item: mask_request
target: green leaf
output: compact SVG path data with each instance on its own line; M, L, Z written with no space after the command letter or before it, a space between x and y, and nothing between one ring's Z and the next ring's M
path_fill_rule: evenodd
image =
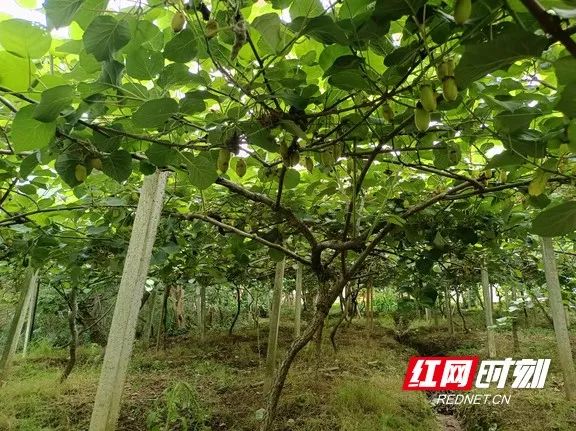
M304 140L308 139L305 133L294 121L290 120L282 120L278 123L281 125L283 129L287 131L294 136Z
M521 130L527 129L534 118L538 116L538 111L527 108L521 108L511 112L502 112L494 117L494 126L497 131L509 134L512 134Z
M541 169L537 169L534 174L533 178L528 187L528 191L529 195L534 197L539 196L543 194L546 188L547 182L551 175L551 173Z
M294 19L302 16L310 18L318 16L323 14L325 10L320 0L298 0L293 2L289 9L290 17Z
M124 69L124 64L119 62L115 60L111 60L102 62L101 74L97 82L114 86L121 86L121 80Z
M72 102L74 93L73 87L66 85L62 85L45 90L42 94L40 102L36 107L34 113L34 117L36 120L48 123L56 120L62 111L70 106Z
M562 57L554 62L554 66L556 74L558 84L564 85L576 82L576 73L574 73L576 69L576 59L572 56L566 56Z
M30 86L33 72L31 61L28 59L21 58L4 51L0 51L0 85L14 91L18 91L19 92L28 90Z
M347 44L347 40L346 33L329 16L324 15L313 18L299 17L293 20L288 26L296 33L308 35L325 44L332 44L337 43L343 45Z
M82 183L76 179L75 170L77 165L83 163L83 162L78 155L69 153L62 153L57 156L55 163L55 169L56 171L64 181L67 184L71 187L74 187Z
M532 226L532 232L543 237L554 237L569 234L576 230L576 201L570 201L547 209L538 214L533 221Z
M164 51L164 57L169 60L178 63L185 63L192 60L197 54L198 50L196 37L194 33L191 29L187 28L175 35L166 45Z
M152 164L146 160L140 160L139 167L140 172L145 175L150 175L156 172L156 166Z
M291 189L297 187L300 182L300 174L297 170L293 169L287 169L285 174L284 183L284 187L287 189Z
M151 163L159 167L163 167L168 165L172 163L176 158L178 156L178 152L174 149L165 145L153 143L148 149L145 153Z
M363 14L370 11L370 6L372 2L369 0L343 0L342 5L339 11L339 18L342 19L347 18L351 18L359 14Z
M285 254L281 251L277 249L273 248L269 248L269 252L268 252L270 259L274 262L278 262L282 261L285 257ZM299 0L295 0L297 1Z
M24 8L31 9L36 8L37 6L37 0L16 0L16 3L22 7Z
M571 152L576 153L576 119L572 119L569 124L567 128L567 136L569 141L568 145L571 151Z
M459 88L466 88L473 82L496 70L504 68L516 61L524 58L539 56L548 46L550 41L545 37L536 35L525 31L518 27L510 27L490 41L477 44L466 45L465 50L455 70L455 75Z
M201 92L198 91L186 93L184 98L180 100L180 112L190 115L203 112L206 108L206 104L201 96Z
M201 190L204 190L214 183L218 177L218 174L216 170L216 161L206 153L202 153L196 157L189 153L180 153L183 159L188 168L188 175L192 184Z
M281 20L277 13L268 13L257 17L253 20L252 25L262 36L262 40L273 52L277 52L285 46L285 39L281 31Z
M185 85L191 82L193 76L186 65L177 63L172 63L165 67L161 72L159 77L157 81L158 85L163 88L168 88L174 86L181 85Z
M456 165L460 162L461 158L461 152L460 148L457 144L451 143L445 143L442 148L436 148L433 150L434 158L434 166L440 169L445 169L452 166Z
M56 28L68 26L72 21L74 16L84 2L84 0L45 0L43 6L46 13L48 26L51 28Z
M146 102L133 114L132 119L136 126L144 128L155 128L163 125L174 113L178 112L178 104L174 99L168 98L163 98L152 100Z
M129 152L122 150L118 150L113 152L107 157L102 160L102 170L105 174L119 182L121 182L129 178L132 171L132 158Z
M56 122L42 122L34 119L35 105L29 105L20 109L16 115L12 123L11 132L11 138L15 151L19 152L38 149L47 146L55 136L56 128Z
M406 15L416 15L418 11L426 2L426 0L377 0L375 7L375 14L388 20L395 20Z
M27 178L29 174L33 172L33 171L39 163L38 157L38 153L34 152L24 158L20 164L19 172L20 178Z
M576 118L576 81L566 86L561 93L560 99L557 104L555 108L563 113L572 118Z
M525 164L525 160L521 156L517 154L512 151L507 150L503 152L495 155L491 158L486 166L488 168L494 168L508 166L513 166Z
M100 15L93 19L83 36L84 45L87 52L94 55L97 60L103 61L112 59L113 54L124 46L130 41L131 35L129 25L124 21L119 21L112 16L106 15Z
M544 157L546 154L546 148L547 142L545 141L542 133L536 130L528 129L509 138L503 141L504 145L508 148L512 149L513 151L522 155L540 158Z
M134 78L141 80L150 80L157 76L162 70L164 66L164 59L161 53L156 52L143 49L136 50L133 50L128 53L126 59L126 70L127 74Z
M78 23L83 30L86 30L93 20L96 17L102 14L102 10L103 11L107 10L109 0L84 0L81 6L74 16L73 20Z
M45 29L29 21L18 19L9 19L11 20L0 21L0 44L7 51L24 58L39 58L46 54L50 48L51 42L51 36Z

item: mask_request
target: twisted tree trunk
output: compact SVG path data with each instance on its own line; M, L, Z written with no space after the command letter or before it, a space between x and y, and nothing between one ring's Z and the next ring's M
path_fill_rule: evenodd
M78 330L76 324L76 320L78 312L77 294L78 288L77 281L74 280L69 298L69 304L68 323L71 336L71 340L69 346L69 358L60 380L61 384L69 376L76 362L76 351L78 343Z

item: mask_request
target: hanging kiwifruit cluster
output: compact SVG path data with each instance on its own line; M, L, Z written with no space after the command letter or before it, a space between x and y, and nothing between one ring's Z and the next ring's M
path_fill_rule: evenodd
M438 77L442 83L443 95L444 99L448 101L455 101L458 96L458 90L455 78L455 72L454 74L455 67L453 59L449 58L438 65L437 69Z
M419 99L414 112L414 119L417 130L423 132L428 129L430 121L430 113L437 109L437 100L438 96L434 87L433 81L425 81L420 85L419 94ZM458 90L455 75L455 66L453 58L447 58L436 66L437 75L442 84L442 93L443 99L449 102L457 100L458 96Z
M289 146L284 140L280 144L279 152L282 158L283 162L286 167L292 167L298 165L300 162L300 154L298 145L294 142Z
M455 7L453 15L454 21L455 19L456 24L461 25L463 24L470 18L472 10L472 0L456 0Z

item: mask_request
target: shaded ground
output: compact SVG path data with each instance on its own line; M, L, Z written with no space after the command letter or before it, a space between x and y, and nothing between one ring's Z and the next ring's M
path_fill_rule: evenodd
M278 412L277 430L286 431L397 431L443 430L494 431L567 431L576 429L576 405L564 400L561 376L557 365L553 332L548 328L520 329L520 352L514 352L510 332L504 331L497 333L498 357L533 358L552 357L552 366L545 390L514 391L511 404L500 406L485 405L467 406L435 413L423 393L400 391L408 358L418 351L423 354L484 354L484 334L470 317L472 332L450 336L444 326L434 329L421 322L398 341L390 320L382 318L372 334L359 322L343 327L337 338L338 352L334 353L328 341L324 342L322 360L318 361L313 348L306 349L299 357L290 373ZM264 406L263 378L266 332L243 329L234 337L209 333L209 341L202 343L191 337L170 338L166 350L158 351L137 346L130 368L128 381L124 395L119 430L125 431L150 430L224 430L253 431L258 428L258 410ZM56 430L83 431L87 430L99 371L100 353L99 348L81 348L78 366L64 385L57 383L65 362L66 352L38 346L26 360L19 359L9 382L0 392L0 431L21 431ZM286 326L280 330L280 347L285 350L292 338L292 327Z
M234 337L210 334L210 342L200 343L192 337L171 338L165 351L137 347L132 363L124 396L119 429L125 431L165 429L220 430L254 430L258 428L257 411L264 406L263 378L266 332L260 331L260 342L252 329ZM324 343L322 359L319 363L312 347L301 354L289 376L278 412L278 430L311 431L335 430L352 431L397 430L440 430L439 425L423 394L401 391L404 367L413 351L395 341L389 330L377 329L370 337L363 326L344 328L338 339L339 352L334 354L328 342ZM83 349L78 365L67 382L61 385L57 381L65 360L65 352L55 352L45 349L36 350L26 361L18 360L12 379L0 394L0 430L86 430L97 383L99 352L95 349ZM286 348L292 338L292 328L282 327L280 333L280 348Z

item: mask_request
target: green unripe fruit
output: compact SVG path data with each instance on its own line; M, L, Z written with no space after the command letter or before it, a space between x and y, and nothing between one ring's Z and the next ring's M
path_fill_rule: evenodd
M103 167L102 162L100 158L93 158L89 160L89 164L91 168L96 169L101 171Z
M247 169L247 165L245 160L243 158L239 158L236 163L236 165L235 170L237 175L242 178L246 173Z
M286 142L282 141L280 144L279 152L282 158L285 160L288 158L288 148L289 148Z
M381 110L382 117L387 121L390 122L392 121L394 117L394 113L388 102L386 102L382 105Z
M437 65L436 71L437 71L438 78L441 82L446 77L450 76L454 77L454 71L455 67L453 58L449 58Z
M436 110L437 106L436 94L430 84L423 84L420 88L420 101L425 110L431 112Z
M342 155L342 144L340 143L336 143L332 148L332 152L334 160L334 161L338 161L338 160Z
M454 19L457 25L462 25L470 18L472 10L472 4L471 0L456 0L454 12Z
M460 162L461 158L461 151L460 147L456 144L452 143L448 145L447 152L448 159L452 165L454 165Z
M429 127L430 119L430 113L424 109L420 103L418 103L415 109L414 114L415 125L418 131L423 132L427 131Z
M331 167L334 165L335 162L332 151L325 151L321 153L321 161L324 166Z
M210 20L206 23L205 34L208 39L210 39L217 35L217 34L219 30L219 26L217 21L212 19L213 20Z
M458 90L455 78L450 76L446 76L443 81L443 94L444 98L448 101L455 101L458 97Z
M296 165L299 164L300 160L300 155L298 150L292 152L289 158L289 164L291 167Z
M86 180L87 176L87 170L85 166L81 164L79 164L75 166L75 176L76 180L80 182L84 182Z
M313 158L307 157L305 159L305 166L309 173L313 173L314 163L312 159Z
M227 172L229 165L231 154L229 150L225 149L220 149L217 163L217 167L220 172L223 173Z
M171 24L172 30L176 33L182 31L184 27L186 22L186 18L184 14L182 12L178 12L173 16Z

